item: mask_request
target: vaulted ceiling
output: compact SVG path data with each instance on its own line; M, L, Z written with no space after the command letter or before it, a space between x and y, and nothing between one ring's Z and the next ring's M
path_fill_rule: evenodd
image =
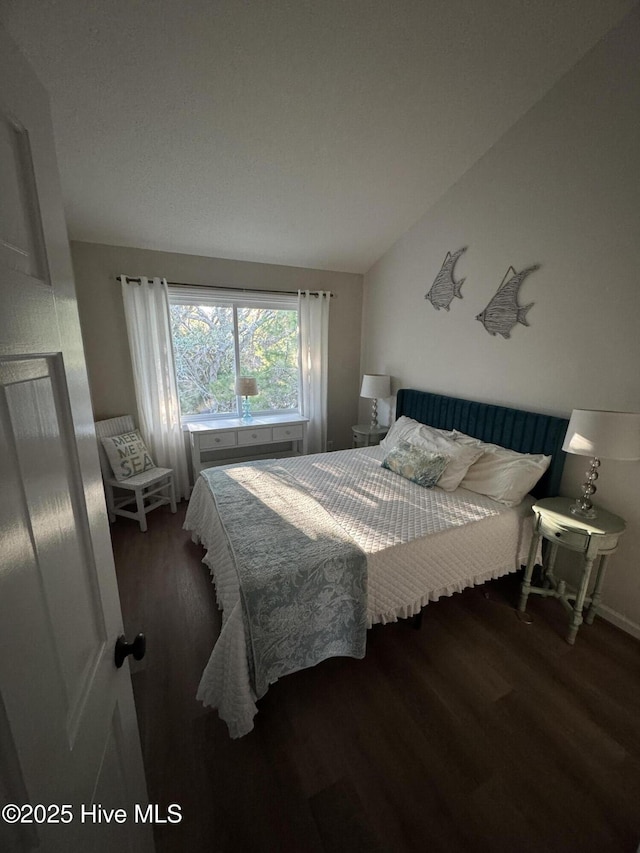
M631 9L635 0L391 0L0 0L0 19L32 63L50 95L70 238L74 239L195 254L363 273L477 161L576 61Z

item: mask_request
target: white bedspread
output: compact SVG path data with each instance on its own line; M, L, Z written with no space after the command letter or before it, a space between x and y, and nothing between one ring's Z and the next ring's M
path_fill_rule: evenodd
M277 460L324 506L367 555L368 583L368 624L384 623L416 614L428 602L514 571L526 562L532 529L531 499L525 499L520 506L510 509L487 498L459 488L454 492L422 488L380 466L385 451L376 447ZM207 484L199 478L194 488L184 525L206 549L204 561L212 572L219 606L223 609L222 630L199 684L198 699L217 708L232 737L239 737L251 730L257 710L248 671L242 614L236 573L224 530Z

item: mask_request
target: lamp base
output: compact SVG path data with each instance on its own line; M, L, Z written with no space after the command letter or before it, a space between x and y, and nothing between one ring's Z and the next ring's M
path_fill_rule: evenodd
M597 511L593 506L590 501L584 502L582 498L578 498L573 505L570 506L570 512L575 516L586 519L593 519L597 517ZM586 502L588 505L584 505Z
M583 491L581 495L570 508L571 513L581 518L592 519L597 517L597 510L592 506L591 497L597 491L595 483L598 478L598 469L601 463L597 456L591 459L590 467L587 471L585 481L582 485Z
M242 405L243 410L242 417L242 421L250 421L254 419L251 412L250 403L248 396L245 396Z
M373 398L372 403L371 419L370 426L373 430L378 428L377 411L377 398Z

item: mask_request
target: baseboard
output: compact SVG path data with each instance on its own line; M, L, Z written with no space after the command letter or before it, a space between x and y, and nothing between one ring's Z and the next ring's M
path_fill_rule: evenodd
M598 615L640 640L640 626L626 617L611 609L601 604L598 609Z

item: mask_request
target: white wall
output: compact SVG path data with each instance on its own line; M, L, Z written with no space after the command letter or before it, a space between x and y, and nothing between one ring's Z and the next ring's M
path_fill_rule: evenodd
M72 241L71 247L74 266L78 302L94 415L99 419L136 411L136 401L120 285L115 281L119 274L167 277L169 281L226 286L232 288L298 290L328 290L335 294L330 309L328 399L328 437L336 450L351 446L351 425L356 422L359 386L359 361L362 289L362 275L231 260Z
M640 411L640 8L601 41L365 275L361 371L392 373L396 387L413 387L568 416L572 408ZM629 528L610 564L604 600L610 618L640 636L640 502L638 498L640 463L603 462L597 502L626 518ZM537 262L542 267L525 281L520 294L520 304L535 303L529 313L530 329L518 324L509 340L490 336L475 318L493 296L509 265L519 269ZM436 310L424 298L448 250L469 246L457 264L456 277L466 276L462 299L455 299L449 312ZM568 457L562 493L576 493L588 460Z

